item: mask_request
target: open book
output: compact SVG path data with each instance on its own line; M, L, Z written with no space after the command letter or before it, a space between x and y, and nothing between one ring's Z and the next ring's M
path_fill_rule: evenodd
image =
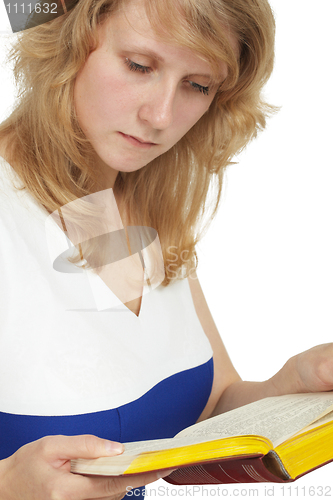
M91 460L83 459L72 460L71 471L75 473L105 475L125 475L169 468L178 468L165 479L172 484L212 484L242 482L259 482L263 481L282 482L292 481L300 476L333 460L333 392L323 393L300 394L266 398L214 417L187 428L171 439L165 439L126 443L124 454L113 457L103 457Z

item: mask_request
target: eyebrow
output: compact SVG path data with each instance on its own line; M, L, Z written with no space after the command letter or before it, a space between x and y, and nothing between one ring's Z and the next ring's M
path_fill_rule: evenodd
M141 51L146 55L156 59L157 60L164 63L165 62L164 58L159 55L155 52L147 47L141 47L138 49L140 53Z
M138 54L147 55L147 56L155 59L163 63L165 62L165 59L148 47L143 46L141 47L128 47L127 51L134 52L135 54L136 50ZM212 74L194 73L189 73L188 77L189 76L199 76L205 78L207 78L210 82L214 83L218 83L218 79L214 78ZM221 83L220 80L219 83Z

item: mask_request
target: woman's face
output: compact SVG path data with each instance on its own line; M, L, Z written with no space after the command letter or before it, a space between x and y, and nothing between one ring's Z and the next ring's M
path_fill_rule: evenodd
M189 49L167 44L158 40L146 16L143 3L139 0L131 0L126 6L125 12L121 11L109 17L99 28L99 45L90 55L77 77L74 92L75 108L80 126L95 150L97 164L103 173L103 186L112 188L118 171L128 172L138 170L169 149L183 137L208 109L215 95L218 86L208 86L212 70L210 65ZM227 75L227 66L221 63L221 82Z

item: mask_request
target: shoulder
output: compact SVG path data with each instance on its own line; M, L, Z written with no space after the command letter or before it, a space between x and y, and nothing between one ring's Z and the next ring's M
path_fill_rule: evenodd
M1 205L12 202L17 196L18 190L21 184L15 172L9 163L5 159L0 153L0 195Z
M8 189L13 192L22 187L22 183L19 179L13 167L11 166L9 158L9 141L10 141L9 137L0 137L0 189Z
M0 156L0 208L1 244L3 247L4 235L7 231L7 236L12 239L14 236L14 230L22 229L22 226L27 225L31 211L31 206L22 182L19 178L14 170L8 162L4 158Z
M0 195L1 201L5 200L8 196L11 186L13 179L13 170L12 168L6 160L0 155Z
M0 193L3 198L3 194L12 195L17 195L21 191L23 186L22 182L19 178L14 169L11 165L9 160L10 156L9 152L11 140L11 136L7 136L3 137L0 137Z

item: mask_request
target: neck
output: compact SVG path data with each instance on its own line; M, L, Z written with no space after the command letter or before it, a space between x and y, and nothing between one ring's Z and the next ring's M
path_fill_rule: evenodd
M108 165L95 153L92 163L94 168L99 175L99 182L98 182L100 189L98 190L103 190L111 188L114 189L115 182L119 171L114 169Z

